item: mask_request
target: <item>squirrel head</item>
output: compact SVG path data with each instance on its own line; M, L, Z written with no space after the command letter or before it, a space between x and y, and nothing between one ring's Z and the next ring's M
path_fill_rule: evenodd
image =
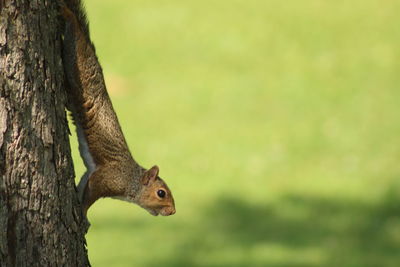
M140 181L142 185L141 189L137 198L137 203L151 214L155 216L159 215L166 216L172 215L176 213L174 200L170 190L164 181L158 176L159 170L158 166L154 166L143 173Z

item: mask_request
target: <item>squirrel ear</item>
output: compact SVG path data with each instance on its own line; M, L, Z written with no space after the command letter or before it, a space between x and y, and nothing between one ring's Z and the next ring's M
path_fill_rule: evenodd
M141 181L143 185L148 185L149 181L152 180L153 180L158 176L159 170L158 166L155 165L144 173Z
M148 170L149 174L154 178L156 178L158 176L159 172L159 167L156 165L153 166L153 167Z

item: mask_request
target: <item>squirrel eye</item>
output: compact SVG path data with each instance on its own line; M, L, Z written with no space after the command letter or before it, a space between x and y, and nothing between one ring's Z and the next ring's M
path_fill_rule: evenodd
M158 189L157 194L160 198L164 198L166 194L167 193L163 190L159 190Z

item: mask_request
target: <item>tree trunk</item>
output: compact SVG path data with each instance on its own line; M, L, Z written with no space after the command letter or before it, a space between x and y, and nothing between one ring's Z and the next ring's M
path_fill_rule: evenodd
M75 188L73 167L70 152L65 106L66 101L63 68L61 58L61 30L58 14L57 0L0 0L0 230L0 266L89 266L84 236L86 230Z

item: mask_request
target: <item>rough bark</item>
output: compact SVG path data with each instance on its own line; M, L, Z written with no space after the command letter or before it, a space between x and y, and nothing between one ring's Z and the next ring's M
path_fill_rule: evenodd
M61 56L61 39L57 5L57 0L0 0L0 230L0 266L89 266L85 244L85 223L82 219L74 182L74 175L70 150L65 109L66 98L64 87L64 77Z

